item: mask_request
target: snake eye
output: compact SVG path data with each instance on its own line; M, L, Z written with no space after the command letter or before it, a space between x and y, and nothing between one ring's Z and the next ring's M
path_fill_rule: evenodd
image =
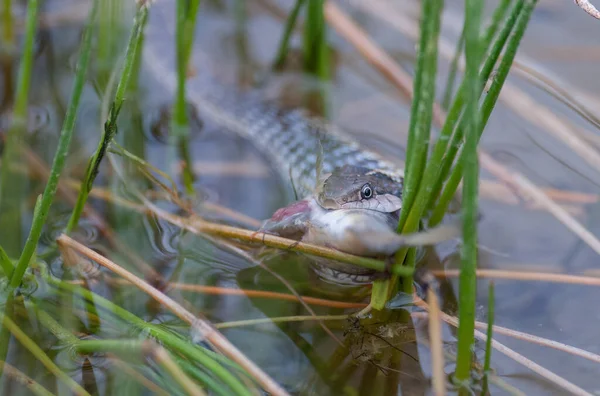
M368 184L366 184L362 187L361 192L361 198L364 199L368 199L372 198L373 194L373 192L371 186Z

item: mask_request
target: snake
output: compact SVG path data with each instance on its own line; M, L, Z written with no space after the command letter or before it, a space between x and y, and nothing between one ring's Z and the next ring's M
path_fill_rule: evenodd
M409 240L394 233L402 203L404 171L401 167L384 159L378 154L363 147L342 129L319 118L311 116L303 109L283 107L274 100L268 100L256 90L243 91L219 82L208 73L203 72L187 80L187 100L194 106L199 116L248 140L271 161L284 180L291 180L300 200L275 212L263 225L262 230L290 238L323 245L352 254L375 257L389 256ZM161 53L163 46L154 43L144 48L144 65L171 96L176 91L176 77L173 59ZM315 259L321 276L336 283L367 283L373 279L373 271L345 264ZM146 42L159 41L165 37L149 31ZM432 240L425 238L429 244L438 239L435 235Z

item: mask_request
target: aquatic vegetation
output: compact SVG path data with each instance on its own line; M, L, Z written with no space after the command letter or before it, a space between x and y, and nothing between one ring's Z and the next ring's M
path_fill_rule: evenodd
M58 16L39 15L37 0L27 2L3 1L0 64L5 75L0 123L2 143L0 170L0 279L1 283L0 388L11 394L186 394L392 394L431 391L438 396L449 392L487 394L500 390L515 394L548 389L550 383L565 393L587 394L588 383L575 384L557 374L492 338L498 334L556 349L591 364L600 364L600 356L587 350L497 325L506 317L506 291L490 282L486 308L477 304L478 279L491 278L513 283L522 282L587 285L592 291L600 282L591 276L483 269L488 251L481 241L489 239L490 227L481 229L480 212L488 198L542 216L541 208L559 219L598 252L599 241L580 219L600 200L596 193L540 188L516 172L508 171L478 147L511 69L516 73L516 54L538 1L534 0L501 0L483 29L483 1L465 0L464 18L452 16L453 7L441 0L386 5L378 1L338 4L321 0L293 1L284 13L268 0L235 3L233 14L221 1L136 2L133 21L125 11L134 3L92 1L77 19L75 5ZM348 91L356 104L347 111L329 91L312 91L309 104L327 99L327 119L344 112L357 129L380 102L391 101L397 117L399 101L382 86L383 80L411 102L402 108L408 120L405 176L397 231L405 235L390 234L405 246L389 259L351 255L325 246L299 242L256 231L260 221L285 203L289 188L278 181L250 143L242 141L244 127L257 129L247 136L267 136L262 146L281 149L287 131L294 146L285 155L300 157L317 169L275 169L294 180L295 170L320 180L334 152L348 151L365 163L380 163L352 139L328 140L322 136L336 127L276 105L255 92L243 97L258 101L244 107L221 91L202 90L229 72L227 61L241 68L252 64L258 83L290 73L295 54L301 54L300 69L331 85L361 82ZM365 268L377 275L373 286L333 284L309 269L316 257ZM443 228L458 191L461 202L462 246L446 257L428 249L423 256L414 246L446 241L455 234L424 243L420 240ZM32 131L29 122L33 107L48 105L47 90L60 99L65 88L71 90L67 111L57 115L52 107L50 123ZM593 125L593 105L577 103L582 94L546 83L541 72L535 85L553 93ZM502 354L544 378L541 385L495 374L496 356ZM590 145L568 144L590 165L597 163L593 134L587 134ZM398 34L393 26L395 6L415 25L413 34ZM404 35L417 44L414 59L396 54ZM456 20L457 47L447 45L446 13ZM268 12L281 18L281 36L272 37L272 23L260 19ZM319 144L300 150L305 129L315 131ZM149 133L157 122L170 126L164 141ZM444 91L438 86L445 70L440 58L448 59L451 68ZM281 91L296 95L306 87L285 82ZM239 46L239 35L243 35L245 54L238 59L228 53ZM500 183L481 178L480 164L499 178ZM379 114L374 112L367 129L379 134ZM384 151L400 140L385 130ZM537 207L533 209L512 189L527 192ZM204 56L214 63L215 76L198 60ZM13 100L12 65L19 65ZM533 304L527 300L514 303L521 311ZM364 23L379 11L380 24ZM169 122L154 119L157 107ZM376 76L364 72L365 65L380 71ZM350 50L338 45L339 38L351 43ZM201 121L190 123L190 108ZM228 33L235 23L236 44ZM510 229L521 238L529 232ZM49 54L58 49L56 65ZM415 64L410 74L401 67ZM344 7L360 11L349 16ZM578 2L583 7L593 11L590 3Z

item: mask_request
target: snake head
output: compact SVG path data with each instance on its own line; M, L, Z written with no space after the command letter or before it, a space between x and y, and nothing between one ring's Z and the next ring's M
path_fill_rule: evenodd
M344 209L359 209L372 210L385 213L391 213L400 210L402 205L401 195L402 183L381 171L360 167L347 165L335 169L323 183L316 197L317 201L322 208L331 210Z

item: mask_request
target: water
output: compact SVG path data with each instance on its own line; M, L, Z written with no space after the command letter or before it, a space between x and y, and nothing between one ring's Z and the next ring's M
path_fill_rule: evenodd
M422 394L429 388L429 357L427 348L415 346L414 339L423 335L422 322L415 321L416 330L400 321L397 310L383 323L326 322L339 338L350 342L349 351L343 352L315 321L256 325L222 330L224 335L290 392L302 394ZM150 281L152 273L132 265L132 254L174 285L167 293L197 313L203 313L214 323L249 319L309 314L296 302L240 296L225 296L182 290L181 283L290 293L273 275L209 240L185 232L155 216L145 215L94 197L89 202L102 219L84 218L74 238ZM497 180L483 169L480 231L482 268L582 274L597 269L597 254L549 214L531 207L527 201L497 193ZM257 1L245 3L247 20L236 19L235 2L203 2L199 17L193 68L217 72L219 79L244 85L256 80L265 86L266 95L305 105L305 91L315 83L298 75L292 66L281 76L265 73L278 44L283 24ZM293 190L268 160L247 141L205 120L193 120L189 145L196 173L197 209L209 220L248 226L200 205L203 200L230 208L256 219L264 219L294 198ZM499 102L482 139L482 148L508 167L519 171L540 186L590 194L594 203L568 203L576 218L597 235L600 230L598 197L600 174L562 143ZM329 88L329 118L370 148L401 164L411 105L334 32L330 34L337 58L334 83ZM597 114L600 109L598 98L596 22L570 2L546 1L538 6L517 59L538 72L547 75ZM600 353L596 328L600 324L599 291L590 286L500 280L496 282L496 324ZM71 84L82 18L66 22L63 18L38 32L27 141L32 150L46 163L51 162ZM177 151L169 146L166 132L171 96L148 66L143 67L138 93L130 93L119 122L119 143L174 177L182 191L180 167L172 161ZM19 322L64 371L100 394L113 394L127 386L141 390L134 380L123 375L114 360L95 354L87 360L66 350L48 331L39 328L29 314ZM69 308L53 287L40 279L23 292L74 333L108 339L138 337L140 330L100 308L97 322L85 313L82 302L76 299ZM132 286L109 281L113 275L92 265L81 265L72 277L86 281L90 289L150 322L187 334L184 324ZM337 287L324 283L310 270L305 257L252 250L271 269L289 281L299 294L347 302L364 302L365 289ZM590 392L598 392L597 363L498 334L497 340ZM101 101L91 82L85 89L67 174L79 180L100 133ZM343 4L353 17L410 72L414 63L414 42L375 14ZM559 394L563 391L495 350L492 363L500 378L528 394ZM115 159L125 182L105 163L96 184L120 197L135 201L135 191L146 191L150 185L131 164ZM508 80L532 96L536 102L598 139L598 131L554 97L513 74ZM41 369L36 371L28 353L13 339L8 361L57 393L64 392ZM164 46L165 57L173 57L168 39L174 32L170 3L158 2L151 11L150 29L165 29L165 41L146 44ZM49 246L68 220L72 204L62 196L56 200L42 242ZM454 44L460 32L461 2L447 2L442 37ZM457 243L449 243L428 254L430 265L448 269L457 268L459 261ZM66 276L63 260L52 250L41 251L40 266L58 277ZM28 226L34 197L44 185L33 177L28 186L22 222ZM49 16L68 13L71 1L48 1L43 9ZM479 281L478 318L486 321L487 280ZM415 21L418 1L391 8ZM455 306L456 281L450 280L444 306L449 313ZM138 361L127 364L157 381L156 368ZM20 248L4 243L12 236L6 228L0 233L3 247L14 257ZM317 315L337 315L351 310L313 306ZM182 214L174 205L160 199L156 201L163 209ZM448 63L440 62L439 87L443 86ZM22 386L4 381L6 391L23 392ZM9 112L4 108L0 124L3 129ZM96 63L93 70L102 76L102 64ZM452 342L452 333L446 328L445 339ZM129 24L131 14L125 11L123 19ZM481 356L482 344L475 349Z

